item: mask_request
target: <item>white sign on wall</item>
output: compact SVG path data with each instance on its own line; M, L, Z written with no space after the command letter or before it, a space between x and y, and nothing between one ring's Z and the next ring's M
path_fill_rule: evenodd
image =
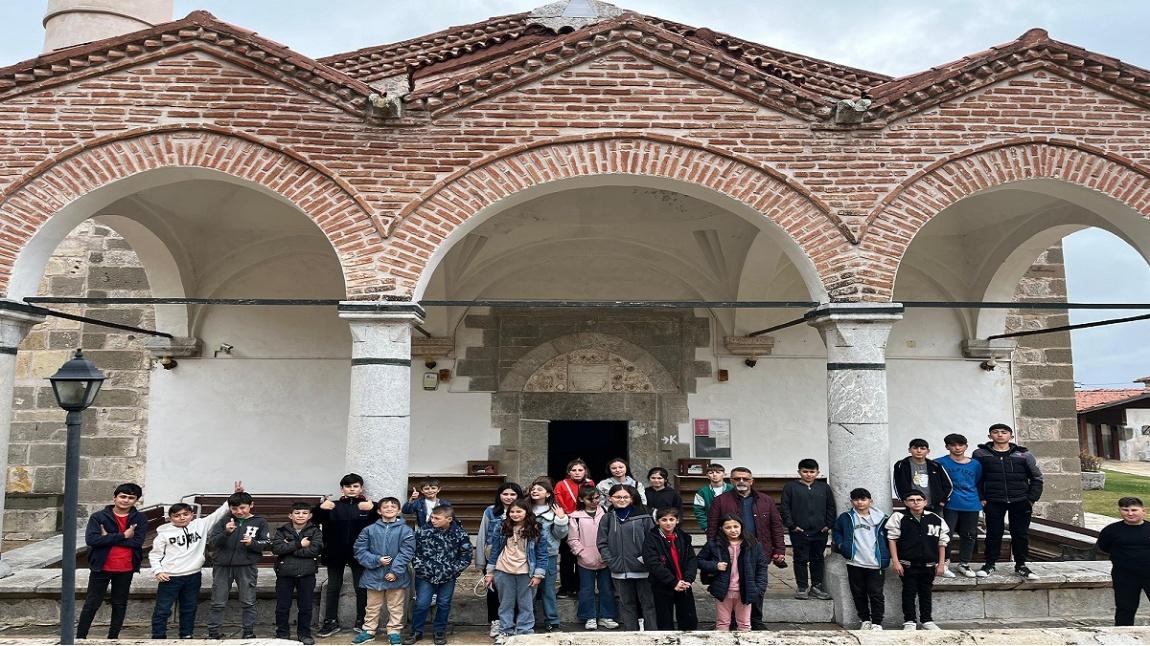
M732 459L731 445L730 419L693 419L693 457L713 459Z

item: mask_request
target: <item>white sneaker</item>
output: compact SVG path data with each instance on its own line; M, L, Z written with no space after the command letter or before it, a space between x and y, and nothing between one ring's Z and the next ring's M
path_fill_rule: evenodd
M944 567L942 576L945 578L956 578L957 575L948 567Z
M605 629L612 630L617 629L620 625L613 619L608 619L602 618L598 620L598 626Z
M592 630L597 630L598 626L596 619L588 619L585 623L585 630L591 631Z
M505 644L508 639L511 636L500 633L494 637L494 644L498 645Z
M501 631L501 624L499 620L495 620L490 623L489 637L496 637L500 635Z
M958 567L958 572L966 577L973 578L977 576L977 573L973 570L966 564L960 564Z
M880 624L873 624L871 628L872 631L882 631L884 630L882 625Z
M871 621L862 621L859 630L873 630L873 625Z
M942 630L934 621L923 622L923 630Z
M917 623L912 621L908 621L903 624L903 631L913 631L918 630Z

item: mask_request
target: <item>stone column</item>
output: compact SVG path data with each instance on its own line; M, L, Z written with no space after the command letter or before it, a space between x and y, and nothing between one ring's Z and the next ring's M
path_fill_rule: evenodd
M409 468L410 420L411 328L423 320L423 310L413 303L373 303L343 302L340 307L340 316L349 322L352 338L351 379L346 461L346 470L363 475L368 495L376 499L390 495L405 500Z
M3 483L7 482L9 443L13 410L13 401L16 371L17 348L32 327L44 320L43 316L28 312L27 306L7 300L0 300L0 473L3 477ZM3 536L4 495L0 495L0 536ZM11 570L0 557L0 577L11 575Z
M819 330L827 350L827 393L829 460L827 473L839 513L850 508L849 491L862 486L871 492L875 506L889 514L892 495L886 368L886 346L889 333L894 323L902 317L903 308L900 304L834 303L820 306L813 311L808 323ZM845 560L836 556L827 560L826 585L834 600L836 621L845 626L857 620L846 579ZM888 579L887 609L897 609L897 598ZM892 620L900 615L896 612L889 612Z

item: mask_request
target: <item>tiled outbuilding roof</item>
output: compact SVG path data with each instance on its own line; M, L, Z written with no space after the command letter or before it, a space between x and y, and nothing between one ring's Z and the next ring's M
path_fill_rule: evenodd
M1080 413L1089 410L1104 407L1129 400L1138 399L1144 396L1150 396L1150 390L1141 388L1131 389L1101 389L1081 390L1075 391L1076 411Z

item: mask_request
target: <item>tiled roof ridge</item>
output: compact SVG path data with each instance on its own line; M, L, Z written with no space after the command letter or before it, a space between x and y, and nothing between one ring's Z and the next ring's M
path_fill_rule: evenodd
M319 62L358 78L378 79L406 73L409 60L465 48L468 54L476 45L480 48L515 38L527 27L529 11L490 18L471 24L450 27L433 33L393 43L363 48L349 52L335 54L319 58Z
M77 72L102 66L150 60L154 54L178 44L198 41L237 64L264 68L276 77L354 113L362 111L366 96L373 92L371 87L255 32L219 20L208 11L196 10L183 18L134 32L54 51L0 69L0 99L37 88L61 77L71 79Z
M1074 45L1051 39L1045 29L1033 28L1014 40L936 67L889 81L872 89L870 93L874 101L869 119L889 119L913 112L999 79L1007 72L1041 66L1060 68L1110 91L1150 99L1150 71Z
M528 76L546 66L563 61L571 62L580 52L618 40L638 44L651 51L653 60L665 55L674 60L667 63L674 69L689 64L714 81L732 83L731 89L753 100L768 104L806 120L827 117L830 113L830 98L785 80L742 61L734 60L715 46L686 38L645 20L644 16L631 12L626 12L617 17L534 46L511 56L492 61L473 70L467 76L449 78L417 90L405 98L410 101L422 101L435 112L456 104L468 104L470 96L483 95L477 91L504 84L514 85L512 78Z
M844 96L858 96L870 88L894 80L891 76L769 46L729 34L650 16L645 18L679 34L710 40L733 55L753 63L757 59L769 56L773 64L806 76L808 81Z

